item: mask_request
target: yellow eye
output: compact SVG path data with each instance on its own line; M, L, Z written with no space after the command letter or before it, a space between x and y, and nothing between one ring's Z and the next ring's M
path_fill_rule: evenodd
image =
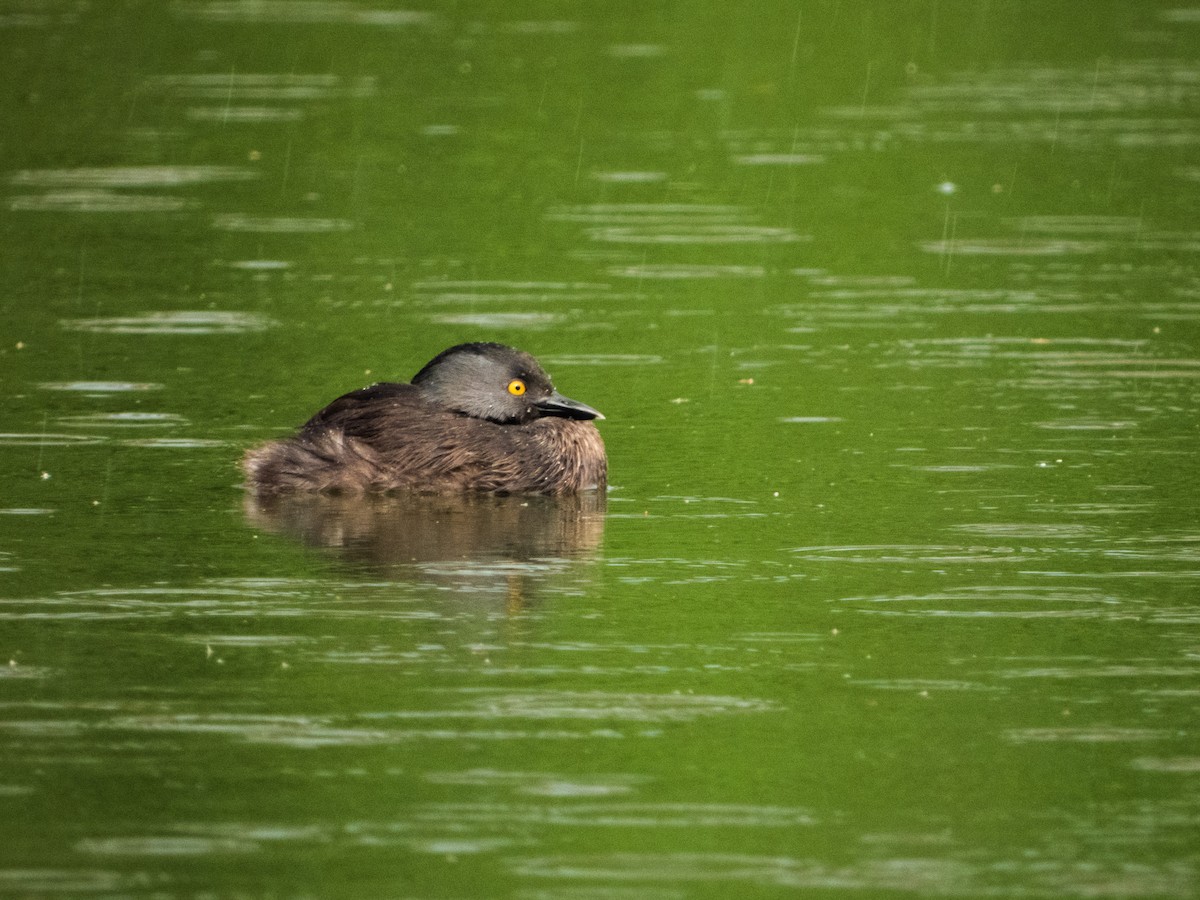
M519 379L515 379L508 384L507 389L509 393L515 396L522 396L526 391L526 387L525 382Z

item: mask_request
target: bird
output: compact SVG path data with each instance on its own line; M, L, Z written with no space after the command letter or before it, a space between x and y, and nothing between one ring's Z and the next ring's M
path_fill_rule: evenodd
M242 462L248 489L256 495L314 492L338 494L367 494L403 491L446 494L470 492L561 495L590 490L604 491L607 483L607 459L604 442L593 421L605 418L598 410L560 394L541 365L530 354L499 343L473 342L454 345L435 356L407 383L378 383L340 396L311 417L294 436L269 442L246 452Z

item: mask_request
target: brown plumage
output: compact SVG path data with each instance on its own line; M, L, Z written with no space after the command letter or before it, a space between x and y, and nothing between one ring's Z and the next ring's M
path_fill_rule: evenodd
M604 417L596 410L560 395L536 360L528 354L500 344L476 343L454 346L435 357L408 384L382 383L343 395L313 416L294 437L268 443L247 453L242 463L251 489L260 494L308 491L355 493L407 490L442 493L466 491L557 494L604 488L608 469L603 442L591 420Z

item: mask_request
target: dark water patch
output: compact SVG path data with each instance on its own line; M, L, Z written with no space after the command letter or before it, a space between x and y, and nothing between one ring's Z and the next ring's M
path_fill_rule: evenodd
M6 665L0 665L0 681L13 680L38 680L47 678L55 673L51 668L18 663L15 659L9 659ZM4 727L4 723L0 723L0 727Z
M1164 533L1122 537L1112 541L1101 550L1102 555L1111 559L1136 560L1148 560L1194 564L1200 563L1200 534L1184 533Z
M1185 147L1200 143L1194 118L1180 113L1200 105L1195 64L1184 59L1103 59L1091 68L1058 68L1051 66L1014 66L943 74L936 79L917 79L904 90L903 99L894 105L831 106L822 111L832 128L798 129L793 142L806 150L828 149L884 151L908 144L935 145L1042 144L1054 149L1077 150L1099 146L1149 148Z
M461 590L507 591L515 598L534 588L543 576L566 571L573 561L590 559L598 551L603 537L607 497L600 491L562 498L400 494L371 498L310 495L256 498L247 494L244 508L248 523L255 527L295 538L308 546L322 548L355 567L374 572L408 576Z
M607 227L634 226L642 228L676 226L683 228L733 226L743 221L749 213L746 207L718 204L661 203L603 203L553 207L544 215L548 221L600 225Z
M351 0L82 4L20 1L0 15L74 16L70 26L16 31L2 107L11 158L0 203L34 197L7 236L2 287L15 338L0 350L11 401L2 548L3 688L5 894L483 896L567 900L736 895L1194 897L1197 804L1191 719L1200 685L1194 506L1197 273L1197 30L1163 5L1097 4L1084 18L1056 5L939 4L935 16L886 4L768 4L742 16L717 8L557 11L520 2L433 12ZM292 421L287 391L309 395L465 339L521 340L542 359L598 386L616 489L595 517L459 509L417 517L382 509L238 509L235 463L246 422ZM273 319L157 319L175 311ZM29 464L43 446L52 480Z

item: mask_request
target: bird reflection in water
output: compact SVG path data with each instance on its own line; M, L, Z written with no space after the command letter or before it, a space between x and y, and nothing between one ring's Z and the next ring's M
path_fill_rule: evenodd
M495 592L503 582L509 612L520 611L536 585L597 554L603 538L606 497L601 490L558 497L475 494L438 495L413 493L355 496L304 493L245 497L245 514L251 526L297 539L307 546L331 551L340 561L371 575L428 582L459 590Z

